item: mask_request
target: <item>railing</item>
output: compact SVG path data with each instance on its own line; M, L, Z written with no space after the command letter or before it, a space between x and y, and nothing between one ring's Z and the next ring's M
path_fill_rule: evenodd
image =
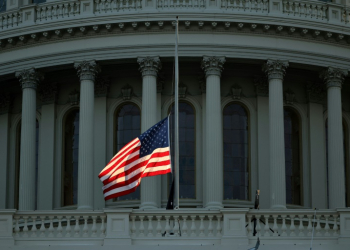
M89 238L104 238L106 229L105 224L106 215L104 213L92 212L67 212L44 212L40 213L36 212L28 213L23 213L19 212L13 217L14 227L14 239L19 240L29 238Z
M268 0L222 0L221 3L221 9L223 9L241 12L250 12L255 13L253 12L262 13L267 13L268 11Z
M285 0L287 1L283 1L283 13L289 15L298 17L302 18L315 19L323 20L327 19L327 11L328 7L326 3L322 2L318 2L312 1L314 2L306 1L289 1Z
M238 240L245 243L255 240L257 236L264 240L265 244L284 244L285 240L309 242L312 236L316 243L325 241L337 243L346 241L350 243L350 209L326 210L309 210L260 210L238 209L227 209L212 211L204 209L183 209L174 211L161 209L144 211L140 210L125 209L121 210L106 210L102 212L60 211L47 211L19 212L15 210L0 210L0 245L26 244L30 241L30 245L61 244L65 245L72 244L82 244L86 245L93 244L139 244L156 245L163 241L165 245L177 240L184 245L207 244L231 244ZM256 219L256 236L253 236L254 228L254 219Z
M80 2L78 1L63 1L65 2L57 3L58 2L51 3L51 2L43 4L37 5L36 10L36 21L39 22L44 22L52 20L71 18L71 17L78 16L80 13Z
M316 238L321 237L333 238L337 239L339 235L339 214L335 211L316 211L316 215L313 210L307 210L295 212L292 210L288 210L284 211L278 211L274 212L268 211L252 211L247 214L248 236L251 236L253 231L253 224L252 219L256 217L256 227L257 235L263 238L267 238L288 237L288 238L297 237L300 239L309 239L312 235L313 227L315 227L314 235Z
M310 25L309 21L313 21L342 26L349 26L350 16L350 8L337 4L311 0L227 0L215 1L197 0L156 0L155 2L139 0L96 0L92 1L88 0L65 0L24 6L18 9L5 12L0 14L0 30L6 30L20 27L31 26L37 24L42 24L80 18L86 18L101 17L109 15L131 13L155 14L175 10L192 11L202 13L206 12L211 13L225 14L227 12L231 12L250 15L260 15L269 16L269 20L274 20L270 17L277 17L276 22L282 17L304 20L308 20L308 25Z

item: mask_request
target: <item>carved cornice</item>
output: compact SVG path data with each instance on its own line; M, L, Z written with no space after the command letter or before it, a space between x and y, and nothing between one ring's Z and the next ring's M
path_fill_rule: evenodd
M75 62L74 65L74 67L77 71L78 76L80 79L81 80L90 80L95 81L95 79L100 71L101 71L99 66L95 60L91 60L89 61Z
M38 89L38 93L43 104L46 104L55 103L57 98L57 83L55 82L48 82L41 84Z
M9 93L5 92L0 92L0 115L3 114L8 113L10 109L11 103L11 97Z
M341 88L344 81L344 79L347 75L348 74L348 70L338 68L328 67L327 69L320 73L320 78L323 79L326 84L327 88L332 87L339 87Z
M106 97L107 95L110 84L110 79L102 77L98 77L96 80L94 87L95 89L95 97Z
M326 95L325 86L322 82L308 82L306 85L306 90L308 101L312 103L316 103L323 104L325 100Z
M31 69L26 69L21 71L17 71L15 74L15 75L19 80L22 87L22 89L29 88L37 89L36 88L40 81L41 80L43 79L43 75L39 72L38 72L33 68L29 68Z
M139 69L142 74L142 76L153 76L157 77L158 73L158 72L162 67L162 65L159 57L157 56L155 57L139 57L137 60L140 66Z
M226 62L225 57L217 57L213 56L211 57L207 56L203 56L203 60L202 61L201 66L205 73L206 77L207 77L210 75L216 75L220 77L223 69L223 64Z
M269 59L263 66L262 70L265 72L268 77L269 80L274 79L278 79L283 80L283 78L285 74L286 69L289 65L288 61L274 60Z
M269 90L268 85L268 81L266 77L262 76L257 76L256 78L255 76L254 82L256 94L259 96L268 96Z

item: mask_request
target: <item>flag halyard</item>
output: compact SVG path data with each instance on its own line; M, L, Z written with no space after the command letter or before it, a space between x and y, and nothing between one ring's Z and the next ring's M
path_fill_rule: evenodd
M134 192L140 184L142 178L156 175L165 174L171 172L171 164L169 140L169 117L167 117L127 144L115 155L98 176L103 184L103 191L105 200L107 200L128 194Z

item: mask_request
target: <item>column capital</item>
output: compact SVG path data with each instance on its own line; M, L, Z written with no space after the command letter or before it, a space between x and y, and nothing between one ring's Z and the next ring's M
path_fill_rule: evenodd
M274 79L279 79L283 80L285 73L286 69L289 65L288 61L274 60L268 59L266 63L263 65L262 69L266 74L267 75L269 80Z
M99 66L95 60L91 60L89 61L84 61L76 62L74 63L74 67L77 71L78 76L80 79L81 80L90 80L94 81L97 75L101 70Z
M348 74L348 70L337 68L332 67L328 67L328 68L320 73L320 78L324 80L327 88L332 87L341 87L344 81L344 79L347 75Z
M36 88L40 81L41 80L43 79L43 75L39 72L34 69L36 68L32 68L28 69L23 69L25 70L15 72L15 75L19 80L22 87L22 89L29 88L37 89Z
M207 77L210 75L216 75L220 77L223 69L223 64L226 62L225 57L207 56L203 56L202 63L201 61L201 66L205 73L206 77Z
M158 73L158 72L162 67L162 65L159 56L155 56L157 57L138 57L137 62L138 62L140 66L139 69L142 74L142 76L147 76L149 75L157 77Z

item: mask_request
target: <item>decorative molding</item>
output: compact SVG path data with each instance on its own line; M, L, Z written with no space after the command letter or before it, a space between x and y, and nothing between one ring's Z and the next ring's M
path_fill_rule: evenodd
M295 101L295 93L289 89L287 89L284 93L284 99L287 105L288 104L293 105Z
M157 77L158 72L162 67L162 65L159 57L157 56L153 57L138 57L137 61L139 64L140 65L139 69L142 74L142 76L147 76L149 75Z
M0 92L0 115L3 114L8 113L10 111L11 103L11 97L9 93L7 92Z
M78 90L74 89L74 90L70 92L69 97L69 101L72 106L74 105L78 105L80 101L80 92Z
M225 57L221 57L211 56L213 57L207 56L203 56L203 59L201 63L201 66L205 73L206 77L207 77L210 75L216 75L220 77L223 69L223 64L226 62Z
M19 80L22 87L22 89L29 88L37 89L36 88L39 83L43 78L43 74L40 74L42 73L36 71L35 68L29 68L31 69L26 69L21 71L17 71L15 74L15 75Z
M110 84L110 79L103 77L97 77L95 83L94 87L95 93L95 97L106 97L108 93L108 91Z
M242 89L240 85L236 84L232 86L231 89L232 98L235 100L240 100L241 98L242 93Z
M285 76L286 69L289 65L288 61L274 60L268 59L268 61L264 64L262 69L266 74L267 75L269 80L274 79L278 79L283 80L284 74Z
M337 68L332 67L328 67L327 69L320 73L320 78L323 79L326 84L327 88L332 87L342 87L343 81L344 83L344 79L348 74L348 70Z
M131 86L128 84L124 86L121 90L122 96L124 101L125 100L130 100L133 94L133 90L132 86Z
M181 83L180 82L178 90L178 94L179 98L186 98L187 90L187 86L185 84Z
M43 104L48 104L55 103L57 99L57 91L58 93L57 87L57 83L55 82L46 82L44 83L39 85L38 89L38 93Z
M88 80L95 81L95 79L98 73L101 71L99 66L95 60L90 60L92 61L88 61L76 62L74 63L74 67L77 71L78 76L82 82L83 79L84 80Z
M325 86L322 82L318 82L307 82L306 87L307 98L309 102L323 104L326 98L325 99L326 95Z
M264 76L256 76L254 80L255 90L257 96L268 96L269 90L268 85L268 81L266 77Z

